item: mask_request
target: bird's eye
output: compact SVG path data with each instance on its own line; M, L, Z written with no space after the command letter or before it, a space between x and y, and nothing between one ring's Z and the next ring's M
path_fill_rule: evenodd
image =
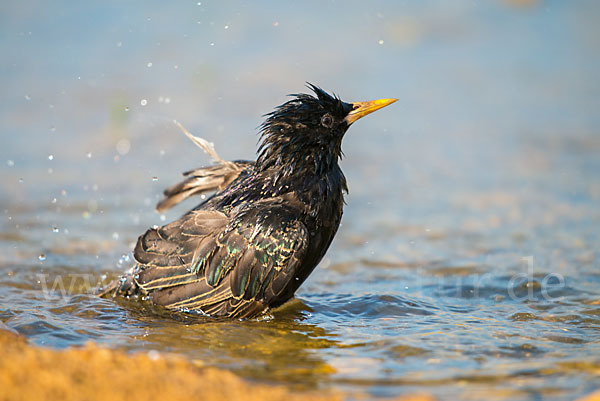
M331 115L329 114L325 114L321 119L321 124L325 127L330 129L333 124L333 119Z

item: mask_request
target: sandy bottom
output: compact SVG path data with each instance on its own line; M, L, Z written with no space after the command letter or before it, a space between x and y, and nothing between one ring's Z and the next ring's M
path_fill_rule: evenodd
M23 337L11 331L0 328L0 390L0 400L88 400L109 400L113 401L139 399L147 401L158 400L182 400L201 399L205 401L220 400L259 400L264 401L289 400L341 400L347 398L369 398L365 395L324 392L294 392L282 386L273 386L248 382L228 371L203 367L178 356L162 354L156 352L129 354L101 347L91 342L82 347L73 347L63 350L57 350L28 345ZM399 398L404 401L434 400L428 396L415 395Z

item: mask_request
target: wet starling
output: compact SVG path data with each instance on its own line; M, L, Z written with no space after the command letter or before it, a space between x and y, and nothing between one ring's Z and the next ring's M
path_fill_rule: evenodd
M221 162L217 165L187 172L185 181L165 190L165 198L156 208L163 211L191 195L211 191L217 192L176 221L161 227L150 229L140 236L134 249L135 268L104 290L102 296L119 296L140 295L171 310L196 311L209 315L245 318L256 316L289 300L323 257L331 243L339 226L347 187L345 178L338 164L342 154L341 143L346 130L358 119L396 101L392 99L347 103L308 83L315 95L298 94L269 114L261 127L261 143L256 161Z

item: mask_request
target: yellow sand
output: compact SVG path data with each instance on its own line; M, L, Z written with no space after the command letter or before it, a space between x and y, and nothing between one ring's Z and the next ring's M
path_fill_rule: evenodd
M282 386L272 386L247 382L229 371L199 367L182 357L155 353L139 353L131 355L89 343L82 347L57 350L31 346L21 336L0 328L0 400L18 401L23 400L61 400L112 401L129 400L160 401L195 400L211 401L252 400L268 401L321 400L341 400L347 397L340 393L294 392ZM433 400L429 397L416 397L402 398L407 401Z

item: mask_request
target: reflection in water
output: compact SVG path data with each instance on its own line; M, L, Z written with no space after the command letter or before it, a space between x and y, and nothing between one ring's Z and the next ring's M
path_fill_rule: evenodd
M245 321L219 319L185 315L162 311L157 319L157 308L149 306L142 308L135 304L130 305L133 309L132 318L144 326L144 334L136 336L132 346L124 345L126 349L138 350L141 342L148 348L183 354L200 363L228 368L248 377L272 381L280 381L312 387L323 380L334 371L315 350L337 347L337 341L319 326L305 322L306 306L297 300L290 305L286 305L284 309L276 311L271 318Z

